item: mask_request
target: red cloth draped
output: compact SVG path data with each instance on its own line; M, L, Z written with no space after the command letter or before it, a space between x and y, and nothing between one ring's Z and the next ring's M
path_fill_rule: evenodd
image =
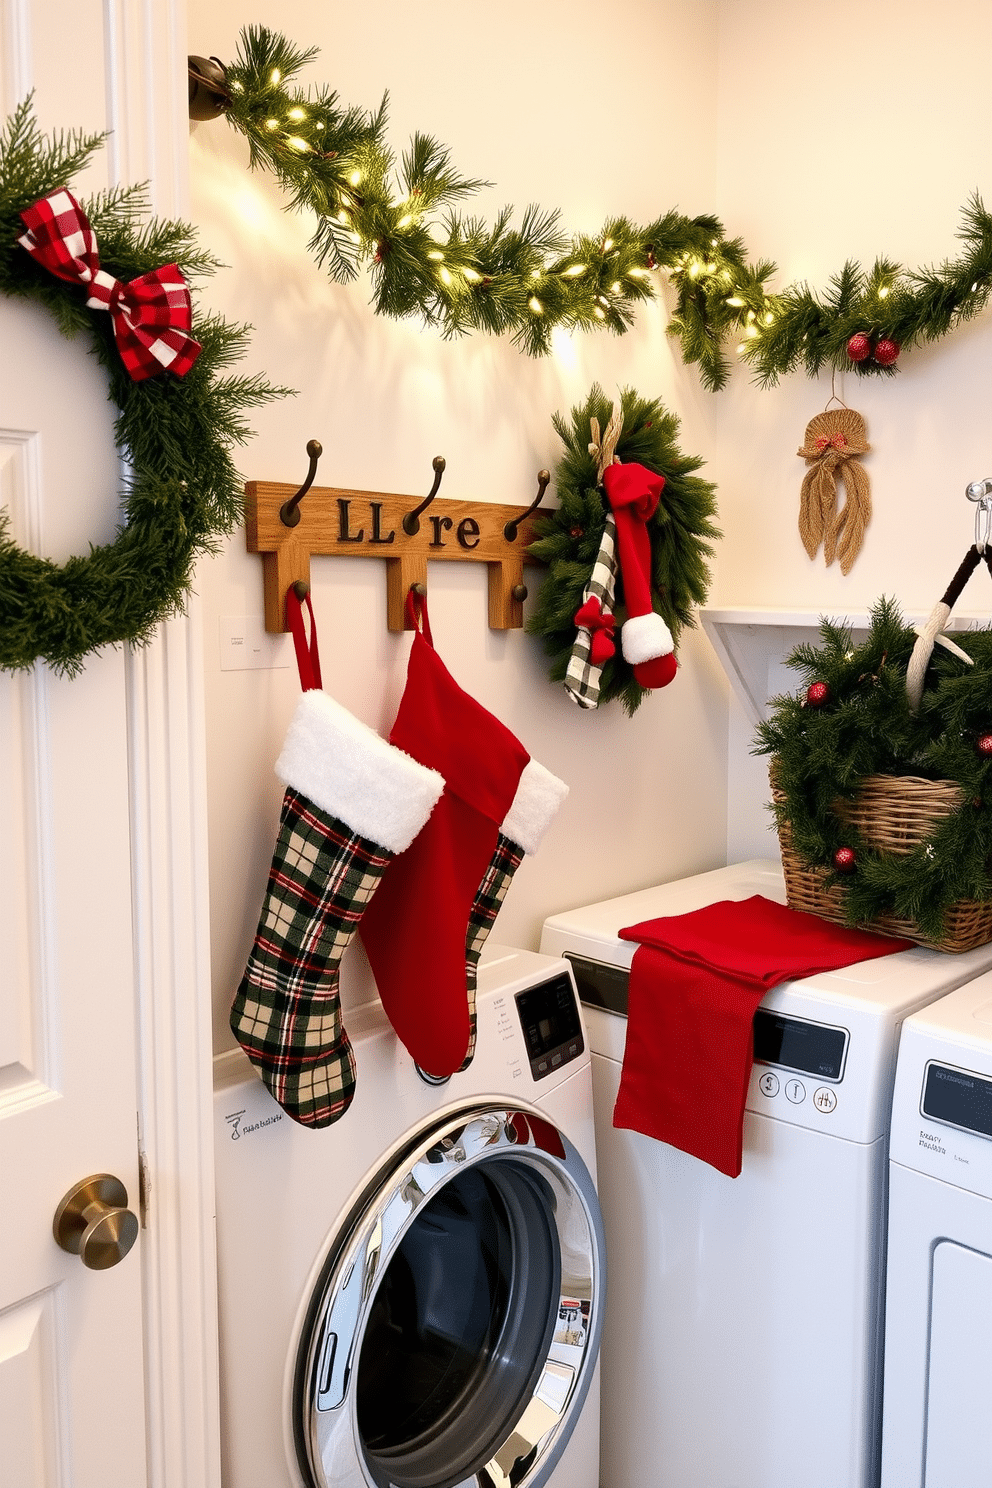
M908 949L913 942L842 927L756 896L740 901L722 901L686 914L654 919L620 930L621 938L639 942L630 971L627 1041L619 1093L613 1117L614 1127L634 1129L694 1155L731 1177L739 1176L742 1164L743 1117L753 1057L753 1016L767 991L782 981L798 979Z

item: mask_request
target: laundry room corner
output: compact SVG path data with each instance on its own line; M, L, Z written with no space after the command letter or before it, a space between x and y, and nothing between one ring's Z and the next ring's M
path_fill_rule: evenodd
M680 448L700 456L702 477L719 482L714 455L715 401L677 356L665 297L644 305L628 335L556 334L550 357L531 359L506 340L473 334L447 340L414 318L393 320L371 313L369 279L334 286L306 253L312 223L285 209L285 197L269 172L248 173L246 142L221 121L196 124L191 132L191 199L196 226L224 264L209 287L211 307L255 324L246 365L297 394L258 412L241 464L249 480L302 481L309 438L323 443L317 484L427 496L435 454L447 461L440 497L529 506L540 468L555 469L563 448L552 424L599 383L611 399L629 386L678 415ZM374 38L361 11L330 12L300 0L246 15L222 1L190 12L190 52L232 58L244 23L267 25L320 53L300 81L332 86L346 103L372 110L389 90L387 141L398 156L416 130L431 132L450 147L456 168L495 183L472 198L471 209L492 216L507 201L558 208L569 233L606 219L618 201L634 219L651 220L664 202L689 213L710 210L715 154L715 5L622 3L609 14L617 61L604 66L601 11L579 5L562 27L558 11L513 3L495 17L444 3L429 16L393 3L379 9ZM569 786L569 796L538 854L525 859L500 911L500 937L535 948L546 915L609 888L616 892L724 861L727 682L700 630L685 631L676 685L648 695L631 719L616 702L590 713L577 708L549 678L540 638L487 628L484 565L430 564L430 619L439 652L458 681L517 734L530 753ZM254 669L235 670L222 649L233 624L262 626L262 563L238 534L197 572L204 613L215 1044L231 1047L228 1010L250 950L282 794L273 770L300 689L289 636L264 636L265 659ZM402 690L409 639L387 631L384 563L314 557L311 572L324 686L340 703L382 734L389 733ZM345 1008L375 997L359 948L341 967ZM527 567L528 614L541 585L540 571Z

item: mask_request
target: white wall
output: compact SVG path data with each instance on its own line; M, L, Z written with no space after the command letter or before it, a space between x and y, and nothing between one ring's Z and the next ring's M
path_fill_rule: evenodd
M219 122L201 125L191 135L191 202L203 241L229 265L208 287L208 305L256 326L248 367L301 390L297 398L262 410L241 466L248 478L292 480L306 472L305 442L317 436L325 449L318 479L326 483L426 495L436 452L448 460L442 494L528 504L541 466L554 467L559 451L550 416L582 399L593 381L661 397L683 420L682 447L712 460L717 403L681 365L666 331L665 305L649 307L626 338L577 336L541 363L483 336L448 345L417 324L378 320L367 307L367 286L331 286L305 254L308 223L286 214L272 179L247 175L245 142ZM713 210L716 187L716 4L694 0L619 0L607 10L583 0L566 5L509 0L493 10L439 1L427 10L389 0L376 6L372 25L360 9L263 0L248 8L214 0L190 9L190 51L232 59L242 22L264 23L323 53L306 77L336 87L344 102L372 107L389 88L392 144L400 151L414 129L432 132L451 147L457 167L498 183L478 199L477 210L490 214L505 201L560 206L569 230L595 230L611 212L646 221L672 205L690 213ZM531 753L570 783L571 796L538 855L519 870L497 925L498 937L535 948L544 917L556 910L720 864L725 855L726 683L702 634L686 639L679 678L628 720L617 705L590 716L548 683L540 644L521 632L495 633L487 629L483 566L443 564L430 571L431 619L438 650L458 681L513 729ZM281 792L271 770L300 688L294 670L221 672L217 631L222 616L262 615L261 562L245 553L241 534L200 570L207 653L213 967L217 1046L230 1044L226 1013L251 943L275 832ZM328 558L313 563L324 686L363 720L387 733L401 692L409 640L386 632L384 575L373 562ZM358 947L346 957L345 1006L374 994Z
M244 11L221 0L190 14L190 49L231 58L243 19L265 23L323 51L309 76L338 88L343 100L371 106L390 89L392 143L399 149L416 127L450 144L458 167L498 183L477 205L487 214L504 201L561 206L568 228L587 229L615 210L644 221L666 207L717 212L752 253L778 263L773 288L804 278L820 289L849 256L867 263L881 253L914 267L956 255L960 208L976 188L992 202L987 163L986 7L981 0L947 0L938 13L922 0L730 0L568 5L508 3L491 13L441 2L428 12L392 2L377 7L373 31L359 13L331 13L305 0ZM796 375L763 392L740 366L722 396L704 394L667 337L665 303L646 309L627 338L576 337L540 363L482 336L447 345L417 325L374 318L362 287L332 287L306 258L307 223L285 214L271 179L246 175L244 144L219 122L196 129L190 145L194 211L204 239L229 265L208 290L209 304L257 325L249 364L301 389L299 398L262 411L242 464L247 476L291 480L304 471L306 438L322 439L324 482L426 494L435 452L448 458L443 494L528 502L536 470L558 458L549 415L579 400L594 380L659 396L683 419L683 447L704 456L717 488L722 528L711 604L798 608L843 617L894 593L908 610L929 611L971 540L973 513L962 488L992 469L987 411L992 383L988 314L931 347L904 352L894 379L836 378L836 392L867 418L874 513L861 555L849 577L806 557L796 530L804 427L831 397L831 378ZM431 614L440 651L458 680L515 729L532 752L569 781L573 793L539 855L519 871L496 934L532 946L547 912L740 857L777 851L767 826L765 764L750 757L751 727L726 684L703 636L688 638L677 685L650 699L632 722L614 708L589 717L547 684L539 644L519 633L493 634L485 626L485 574L473 565L431 569ZM274 833L280 790L270 771L298 691L294 670L221 674L215 649L219 617L261 614L260 565L238 538L199 575L206 613L211 779L213 957L218 1043L227 1043L226 1009L250 942ZM387 732L401 693L408 641L385 632L383 581L372 564L329 558L314 564L325 686L364 720ZM359 953L350 957L345 1001L372 995ZM992 598L976 574L960 608L990 613Z
M821 290L849 257L868 265L881 255L917 268L959 255L960 209L976 189L992 204L988 143L988 6L980 0L950 0L936 8L923 0L720 0L717 212L757 255L777 261L776 289L801 279ZM718 461L724 536L712 598L714 604L797 607L840 618L865 609L882 593L896 596L905 609L927 613L943 592L973 536L974 509L964 498L964 486L992 471L992 337L988 312L931 346L904 352L894 379L837 376L836 391L865 417L872 452L864 461L871 480L874 512L861 554L848 577L806 556L797 532L798 495L805 464L796 454L809 419L824 408L832 392L829 373L814 383L797 373L772 391L760 392L742 368L718 403ZM735 701L731 715L729 850L731 859L773 849L758 800L765 787L765 762L748 759L749 730ZM989 613L992 601L987 575L975 574L959 609Z

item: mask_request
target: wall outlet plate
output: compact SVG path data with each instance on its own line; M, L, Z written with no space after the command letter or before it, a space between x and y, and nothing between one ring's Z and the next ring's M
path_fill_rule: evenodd
M288 634L270 634L264 628L264 619L260 616L244 617L221 617L219 624L220 636L220 667L222 671L253 669L272 669L289 668L293 659L292 637Z

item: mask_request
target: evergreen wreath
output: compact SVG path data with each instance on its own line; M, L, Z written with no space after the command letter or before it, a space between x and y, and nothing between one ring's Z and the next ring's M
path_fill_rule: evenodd
M855 645L849 626L821 621L821 645L800 644L786 660L804 679L799 691L772 699L770 719L758 725L754 754L771 755L775 785L785 798L773 808L778 822L790 824L794 849L807 866L830 871L826 884L843 886L847 923L867 925L882 914L916 922L926 935L939 940L946 910L961 900L992 900L992 630L958 632L953 639L973 660L971 667L939 646L934 650L919 711L913 716L906 696L906 674L917 633L905 624L894 601L883 597L873 609L867 638ZM874 775L912 776L958 783L965 802L909 854L885 854L869 846L834 810L835 801L853 798L866 777ZM843 874L832 871L837 850L854 849L856 869Z
M647 400L628 387L620 392L624 426L616 450L620 462L638 462L666 479L661 500L647 527L651 538L653 607L663 616L677 644L681 629L694 624L692 608L705 602L709 581L707 560L712 554L711 540L721 536L713 521L716 511L714 485L695 474L703 460L681 453L676 442L680 421L657 400ZM599 385L593 386L585 402L571 411L570 422L557 413L552 421L566 448L555 472L559 507L537 516L537 539L528 551L548 569L526 630L541 637L551 661L550 678L563 682L576 632L574 618L602 541L608 507L603 490L597 483L596 460L589 450L591 418L595 417L605 429L613 406ZM603 667L600 703L619 698L630 715L646 696L619 648ZM617 576L616 619L620 624L625 617L621 574Z
M60 565L22 550L8 535L8 514L0 512L0 670L26 669L41 658L59 672L76 674L88 652L108 643L146 644L159 621L182 609L198 554L214 550L220 537L234 530L242 515L243 486L227 451L251 434L242 412L285 393L259 376L218 376L219 370L241 358L249 330L209 315L194 319L193 332L203 351L182 379L166 373L136 383L129 376L116 349L109 315L85 307L85 290L55 278L15 243L23 228L19 214L48 193L65 186L100 146L105 136L69 132L43 136L33 118L29 96L7 120L0 137L0 293L45 306L68 338L87 331L95 355L108 374L110 400L118 408L114 441L128 468L123 497L124 523L114 541ZM197 248L192 229L182 222L153 220L142 224L147 202L142 188L106 190L84 204L99 243L101 266L125 281L172 260L187 277L212 272L216 262Z
M299 91L291 81L320 54L315 47L302 50L279 34L255 25L242 31L237 59L226 68L214 59L190 58L190 87L249 141L251 168L268 167L290 194L289 208L313 213L317 221L309 248L335 281L354 279L362 265L371 268L375 312L396 317L416 314L449 337L475 330L510 337L532 356L549 352L553 328L627 332L639 304L659 295L659 271L666 271L677 298L669 327L687 364L698 364L703 384L714 392L726 384L731 366L723 346L728 335L738 334L737 352L765 387L800 367L812 378L825 367L891 377L901 348L939 339L984 308L992 292L992 218L976 193L962 211L963 255L933 268L907 270L882 257L868 270L849 260L819 296L802 282L772 294L766 287L776 268L770 261L749 262L742 239L729 240L715 215L685 216L672 208L643 227L616 215L596 233L564 234L558 212L531 204L514 227L512 206L503 209L492 224L457 213L454 204L490 183L458 174L445 147L428 135L416 133L397 170L385 137L387 96L374 112L342 106L332 90Z

